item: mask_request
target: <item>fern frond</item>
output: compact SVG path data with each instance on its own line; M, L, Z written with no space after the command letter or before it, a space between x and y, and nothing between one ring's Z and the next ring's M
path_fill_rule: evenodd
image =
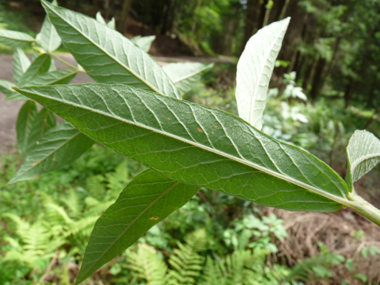
M140 279L146 280L148 285L166 285L165 281L167 269L167 267L165 263L162 259L158 257L157 252L154 248L146 244L141 244L141 243L137 245L137 252L128 252L127 259L129 263L128 267L132 272L134 276Z

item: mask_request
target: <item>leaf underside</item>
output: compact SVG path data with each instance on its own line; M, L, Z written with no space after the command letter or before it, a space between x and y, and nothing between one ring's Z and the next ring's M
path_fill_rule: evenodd
M88 244L80 272L77 278L77 284L88 277L101 266L115 257L135 242L147 231L153 226L163 220L172 213L184 205L199 190L199 186L193 186L169 179L154 171L148 169L136 176L121 193L116 202L108 208L104 214L97 220Z
M237 67L236 88L236 94L239 116L261 131L262 125L262 118L266 103L269 84L277 56L280 50L283 39L290 20L290 17L281 21L275 22L258 31L248 42L243 53L239 60Z
M16 48L21 47L23 47L29 45L35 41L35 39L29 35L21 32L6 30L4 29L0 29L0 44L4 44L4 45Z
M9 184L25 180L31 179L39 175L52 171L57 170L67 165L69 165L82 155L82 154L94 144L93 140L84 135L66 121L48 130L43 136L36 147L33 148L30 153L25 159L23 164L14 177L9 182Z
M336 211L346 202L347 186L340 176L324 163L306 151L278 141L258 131L242 120L230 114L188 102L182 101L122 85L85 84L79 85L23 88L18 91L46 107L73 124L79 130L103 145L107 146L119 153L142 163L158 171L171 179L206 187L223 192L264 205L291 210L308 211Z
M157 63L147 54L118 32L100 23L96 20L63 8L57 7L52 5L46 1L42 0L42 3L50 19L55 26L59 27L58 32L64 45L77 61L85 70L89 71L88 75L98 82L103 83L122 83L142 89L152 90L160 94L176 98L181 97L178 91L170 79Z
M177 88L182 94L184 94L192 89L194 85L198 82L200 82L202 73L204 71L211 68L213 64L206 65L201 63L170 63L163 66L163 70L166 72Z
M350 189L353 187L353 182L357 181L364 175L377 165L380 161L380 140L375 136L371 133L364 130L356 130L350 139L347 149L348 163L347 175L346 180Z

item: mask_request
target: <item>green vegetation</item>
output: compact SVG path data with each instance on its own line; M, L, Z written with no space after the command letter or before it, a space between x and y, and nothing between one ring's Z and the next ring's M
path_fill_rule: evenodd
M215 84L215 70L200 81L201 73L213 66L199 63L171 63L162 68L147 54L155 37L137 37L129 40L115 30L115 19L108 22L98 13L95 20L42 0L47 14L39 34L35 37L19 31L0 29L0 42L14 48L14 83L0 80L0 91L7 95L7 100L26 100L19 114L16 127L19 155L25 159L20 169L15 173L14 163L20 158L6 156L3 163L4 180L5 206L0 212L6 230L2 238L4 257L0 262L0 269L13 274L4 274L4 282L39 282L52 281L65 284L103 280L111 283L148 284L300 284L304 282L326 282L335 276L332 268L345 267L349 283L353 280L367 282L369 277L359 269L359 259L336 254L320 243L318 255L294 262L273 260L278 254L278 246L288 235L280 219L273 215L262 215L260 205L295 211L333 212L348 207L380 226L380 211L357 194L354 183L374 168L380 160L380 140L370 132L355 130L364 127L379 132L376 112L353 108L343 112L353 101L353 90L346 90L345 100L340 100L339 91L316 101L326 62L326 41L319 39L323 47L300 45L303 49L293 56L315 56L312 88L293 71L276 78L277 88L268 89L273 71L293 70L296 62L276 61L290 20L286 18L268 25L274 1L266 1L261 29L249 40L237 64L236 97L232 87ZM301 147L314 151L331 164L343 161L347 145L347 168L345 180L329 166ZM78 66L68 63L54 53L62 44L77 59ZM67 85L80 72L86 73L100 84ZM218 12L209 21L215 21L232 2L210 2L206 5ZM379 255L380 251L375 245L360 246L361 256L365 259ZM199 0L196 8L195 27L210 13ZM212 48L209 42L194 32L186 35L212 54ZM322 17L315 10L312 2L299 2L314 17ZM29 195L24 204L15 206L14 194L21 196L27 191ZM56 70L54 58L67 65L70 69ZM23 48L34 50L33 61L27 58ZM200 105L221 106L234 114ZM345 11L333 8L330 15L340 16ZM327 102L337 95L338 103L327 107ZM67 121L57 125L55 113ZM289 0L285 2L279 18L283 18ZM220 67L218 72L231 72L230 67ZM362 238L359 230L351 234L358 240ZM103 163L111 156L115 159L103 168ZM117 153L98 147L94 143L99 143ZM123 160L119 155L130 158L137 162ZM15 182L19 187L9 194ZM44 106L38 112L36 102ZM377 103L373 100L366 106L372 106ZM245 10L254 2L248 1ZM232 215L226 209L237 211ZM244 199L236 200L228 195Z

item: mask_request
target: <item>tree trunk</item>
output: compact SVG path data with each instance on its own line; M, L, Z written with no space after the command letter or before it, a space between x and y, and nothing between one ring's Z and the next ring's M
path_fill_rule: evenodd
M345 102L345 107L346 109L349 105L351 101L352 97L352 95L354 87L355 80L352 78L350 78L349 81L349 83L347 84L344 96Z
M244 49L246 44L250 38L258 29L258 24L257 26L260 10L260 0L248 0L246 14L245 23L244 34L241 46L241 53Z
M131 6L133 0L124 0L122 8L122 11L120 17L119 23L120 23L119 27L121 32L124 33L126 32L127 24L127 20L128 16Z
M290 0L286 0L282 8L279 18L279 20L283 20L281 19L285 18L286 13L288 6L290 2Z
M314 77L312 88L310 94L311 99L314 101L316 100L319 94L320 89L322 80L323 72L324 69L326 64L326 59L322 58L321 57L318 61L315 72Z
M307 86L308 87L311 80L314 74L316 67L317 60L313 59L311 63L308 67L306 71L306 73L303 81L302 88L305 90L307 90Z

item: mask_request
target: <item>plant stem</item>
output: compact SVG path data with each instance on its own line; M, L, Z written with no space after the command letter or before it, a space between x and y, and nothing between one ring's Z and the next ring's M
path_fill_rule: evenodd
M358 213L366 218L380 227L380 209L376 208L354 192L352 192L348 194L348 199L353 202L346 206L348 206L355 210Z
M49 53L49 55L50 55L58 60L64 64L78 71L79 72L86 73L86 72L71 64L61 58L56 55L52 53Z

